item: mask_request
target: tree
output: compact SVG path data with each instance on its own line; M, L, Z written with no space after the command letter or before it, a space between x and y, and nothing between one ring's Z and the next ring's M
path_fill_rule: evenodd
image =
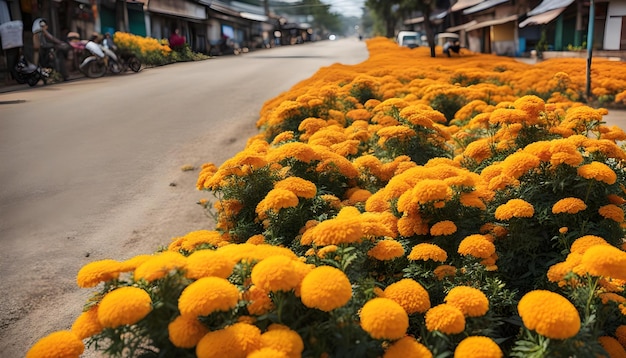
M404 13L409 13L413 11L421 12L423 17L424 17L423 24L427 39L430 49L431 57L436 57L435 47L436 45L432 25L430 18L437 5L436 0L402 0L401 4L401 8Z
M385 32L385 36L392 39L395 35L396 24L399 18L398 13L398 8L400 4L400 1L378 0L367 0L365 4L375 15L379 19L384 22Z

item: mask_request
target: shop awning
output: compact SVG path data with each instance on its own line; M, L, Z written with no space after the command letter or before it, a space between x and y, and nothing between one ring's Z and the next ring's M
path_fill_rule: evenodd
M539 5L527 13L528 16L532 16L541 14L549 11L567 7L575 1L573 0L543 0Z
M464 24L452 27L446 29L447 32L455 32L465 30L470 27L476 25L478 22L475 20L473 20L469 22Z
M478 23L474 25L467 28L466 31L470 31L490 26L500 25L506 23L514 21L516 21L518 17L518 15L512 15L510 16L498 19L490 20Z
M508 0L487 0L483 1L477 5L468 8L464 10L463 9L463 14L467 15L482 11L503 3L508 2Z
M451 12L459 11L478 4L482 2L484 0L458 0L450 9Z
M268 16L264 15L257 14L245 12L240 12L240 16L245 19L247 19L255 21L264 22L268 20Z
M565 9L565 7L556 9L545 12L538 15L531 16L527 18L523 21L519 23L519 27L522 28L529 25L539 25L546 24L550 22L560 15Z
M430 20L436 22L443 19L448 15L448 11L446 10L439 10L441 11L436 11L430 16ZM411 25L421 23L424 21L424 16L421 16L409 19L408 19L403 22L404 25Z
M422 16L418 17L417 17L405 20L403 23L405 25L411 25L421 23L424 21L424 17Z
M152 0L148 2L148 11L156 13L178 16L191 19L202 20L206 19L206 10L204 6L187 1L173 0Z

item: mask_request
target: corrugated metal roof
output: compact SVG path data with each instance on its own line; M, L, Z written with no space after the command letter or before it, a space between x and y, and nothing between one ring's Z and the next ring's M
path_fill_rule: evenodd
M464 24L453 27L447 28L446 31L449 32L454 32L458 31L465 30L469 27L470 27L478 23L476 20L473 20L469 22Z
M459 11L478 4L484 0L458 0L450 9L451 12Z
M548 11L567 7L575 1L573 0L543 0L539 5L527 13L528 16L532 16L540 14Z
M489 26L499 25L517 20L518 15L512 15L507 17L481 22L467 28L468 29L465 30L470 31Z
M508 0L486 0L479 3L479 4L466 9L463 12L463 14L471 14L482 11L503 3L508 2Z
M519 27L522 28L528 25L537 25L546 24L550 22L560 15L565 9L565 7L548 11L547 11L538 15L531 16L524 20L525 21L520 22Z

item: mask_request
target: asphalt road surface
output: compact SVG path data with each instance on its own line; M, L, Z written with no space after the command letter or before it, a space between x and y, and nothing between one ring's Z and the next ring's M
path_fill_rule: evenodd
M76 272L86 263L107 258L123 260L138 254L150 254L173 239L194 230L213 229L212 222L195 203L210 194L194 189L198 171L182 171L183 166L199 167L206 162L221 163L243 149L247 139L257 133L255 125L264 102L271 99L312 75L320 68L334 63L355 64L367 60L366 44L355 39L343 39L255 51L246 54L146 69L140 72L31 88L0 94L0 293L0 357L20 358L36 340L56 330L68 329L93 291L78 288L75 283Z

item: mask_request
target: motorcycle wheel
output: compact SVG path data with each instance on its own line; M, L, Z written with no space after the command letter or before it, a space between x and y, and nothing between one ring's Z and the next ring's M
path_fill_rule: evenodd
M115 74L120 74L118 73L122 72L122 67L118 62L114 61L111 59L109 59L109 71Z
M141 63L139 59L137 57L133 56L128 59L128 67L134 72L139 72L141 69Z
M101 77L106 73L106 67L103 62L99 61L91 61L87 66L85 73L88 77L92 78L96 78Z
M32 87L34 87L39 82L40 78L40 77L39 73L35 72L29 76L27 80L28 85Z
M27 83L27 78L24 74L17 70L13 70L12 73L13 73L13 77L16 81L16 82L20 84L24 84Z

